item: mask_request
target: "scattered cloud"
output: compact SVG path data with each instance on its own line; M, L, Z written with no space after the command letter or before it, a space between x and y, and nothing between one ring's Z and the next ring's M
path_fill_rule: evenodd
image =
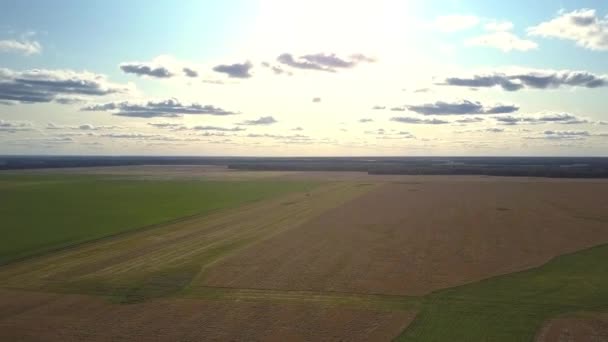
M144 62L138 61L130 62L126 62L119 65L120 69L125 73L132 74L139 76L161 79L167 79L177 77L195 78L199 76L198 68L192 63L179 60L170 55L160 55L149 61Z
M239 114L234 112L228 111L221 108L209 105L202 105L195 103L187 104L183 104L175 98L159 101L149 101L145 103L132 103L128 101L120 102L113 102L88 106L80 109L84 111L106 111L118 116L147 118L156 117L180 117L183 115L212 115L221 116Z
M59 125L52 123L48 123L46 127L47 130L75 130L90 131L107 130L116 129L120 129L123 127L117 126L95 126L91 124L69 125Z
M213 131L228 132L232 132L245 131L245 129L241 127L234 127L230 128L215 126L195 126L190 128L191 130L202 131Z
M415 89L414 88L413 93L426 93L431 91L431 89L429 88L417 88L419 89Z
M604 75L598 75L584 71L558 70L545 70L529 69L507 74L498 72L494 73L474 75L469 77L449 77L437 85L459 86L481 88L487 88L499 86L504 90L509 91L517 91L525 88L540 89L552 89L559 88L563 86L595 88L608 86L608 76Z
M289 66L293 68L322 71L331 72L335 72L339 69L347 69L352 68L363 62L371 63L376 61L374 59L361 54L356 54L352 55L347 59L340 58L335 54L329 54L321 53L305 55L296 58L291 54L285 53L280 55L276 60L280 63Z
M448 32L452 32L464 30L472 28L476 26L480 23L480 19L476 16L472 15L465 15L456 14L450 15L440 16L435 19L434 23L434 27L441 31Z
M0 53L15 53L27 56L35 54L40 54L42 50L42 47L40 43L36 41L25 39L20 40L0 40Z
M8 121L0 119L0 132L13 133L19 132L22 131L29 131L33 130L32 124L30 122L18 121Z
M593 50L608 50L608 17L598 17L594 9L580 9L570 12L561 12L558 17L528 29L529 35L547 38L554 38L573 41L579 46Z
M183 67L182 70L183 71L185 76L188 77L193 78L198 77L198 72L195 70L187 67Z
M458 102L448 102L438 101L434 103L419 105L409 105L405 106L408 110L425 115L456 115L479 114L501 114L512 113L518 111L519 107L512 105L504 105L484 106L479 102L474 102L466 100Z
M296 127L290 130L295 131L303 131L303 128L298 126L299 127Z
M538 48L538 44L532 41L521 38L511 32L505 31L496 31L468 39L464 42L466 46L475 46L490 47L498 49L504 52L517 51L524 51L533 50Z
M521 38L512 32L513 24L507 21L490 21L484 25L484 29L490 32L465 40L465 46L480 46L496 48L504 52L517 51L526 51L535 49L539 46L535 42Z
M274 65L268 62L262 62L261 65L266 68L269 68L274 74L278 75L285 74L291 76L292 74L291 72L284 70L281 66L277 65Z
M584 140L592 135L587 131L561 131L545 130L542 135L536 136L530 136L525 139L536 139L557 140Z
M376 105L372 107L372 110L382 110L386 109L386 106L382 106Z
M77 97L58 97L54 99L54 102L65 105L72 105L85 103L86 101L85 99Z
M503 128L487 128L486 127L485 132L496 133L501 133L505 131Z
M321 102L321 98L319 97L314 97L312 100L313 103L319 103Z
M213 68L213 71L227 74L231 78L248 78L252 77L250 71L253 65L248 61L244 63L238 63L227 65L218 65Z
M589 121L568 113L549 113L545 114L514 116L502 116L493 118L500 124L505 125L539 124L547 123L566 124L580 124L589 123Z
M454 121L454 122L462 124L475 123L483 122L484 120L483 118L477 117L470 117L466 118L460 119Z
M175 75L167 68L162 66L154 65L150 63L142 62L128 62L120 64L120 69L124 72L130 74L134 74L138 76L147 76L157 78L169 78Z
M484 29L487 31L511 31L514 27L513 23L509 21L503 21L491 20L484 25Z
M250 138L261 138L272 139L281 141L285 143L302 143L306 144L314 142L312 138L308 136L300 134L289 135L273 134L260 134L252 133L245 136L245 137Z
M559 131L548 130L544 131L545 136L546 135L550 135L569 136L588 136L591 134L587 131Z
M127 93L134 88L130 85L121 85L108 82L104 75L87 72L78 72L70 70L56 70L34 69L23 71L15 71L4 68L0 68L0 101L4 100L4 104L19 103L33 103L50 102L61 98L66 95L99 96L122 93Z
M432 118L434 119L424 119L412 117L394 117L389 120L396 122L410 124L421 124L436 125L447 124L450 122L438 119Z
M357 121L360 123L366 123L373 122L374 120L370 118L363 118Z
M182 125L184 124L174 123L163 122L159 123L146 123L149 125L157 128L166 129L177 129L184 126Z
M257 119L251 120L247 120L240 123L238 124L241 125L270 125L275 123L278 121L271 116L265 116Z

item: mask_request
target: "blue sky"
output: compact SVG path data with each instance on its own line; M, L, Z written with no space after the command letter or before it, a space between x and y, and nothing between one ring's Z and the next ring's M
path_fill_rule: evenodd
M605 97L608 91L608 4L604 1L422 1L300 2L278 1L20 1L0 1L0 154L148 154L217 155L607 155L608 130Z

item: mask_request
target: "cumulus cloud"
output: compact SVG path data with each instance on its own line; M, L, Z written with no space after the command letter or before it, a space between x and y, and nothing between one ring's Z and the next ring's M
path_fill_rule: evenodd
M528 33L533 36L537 36L547 38L554 38L573 41L578 45L585 48L593 50L608 50L608 18L604 18L598 17L595 10L591 9L580 9L570 12L562 12L558 17L528 29Z
M106 111L118 116L147 118L156 117L180 117L183 115L213 115L220 116L238 114L234 112L228 111L221 108L209 105L201 105L197 103L183 104L175 98L159 101L149 101L145 103L133 103L128 101L120 102L113 102L88 106L80 109L84 111Z
M138 76L148 76L156 78L169 78L175 75L167 68L163 66L154 65L150 63L142 62L128 62L120 64L120 68L123 72L137 75Z
M456 115L479 114L503 114L515 112L520 108L514 105L504 105L484 106L479 102L474 102L466 100L458 102L448 102L438 101L433 103L418 105L409 105L405 106L408 110L425 115Z
M424 119L412 117L394 117L389 120L396 122L404 123L409 124L424 124L435 125L448 124L449 122L450 121L446 121L433 118L434 119Z
M331 54L321 53L304 55L297 58L295 58L292 54L286 53L280 55L277 59L279 63L289 66L293 68L322 71L331 72L335 72L339 69L347 69L352 68L363 62L371 63L376 61L372 58L361 54L356 54L352 55L347 59L339 57L335 54Z
M472 28L476 26L480 23L480 19L476 16L472 15L463 15L456 14L452 15L441 16L437 17L434 22L434 27L442 31L447 32L452 32L464 30Z
M559 88L563 86L593 88L603 87L608 86L608 77L605 75L598 75L584 71L558 70L547 70L529 69L508 73L498 73L481 74L465 77L449 77L437 85L458 86L481 88L488 88L498 86L507 91L517 91L525 88L540 89L550 89Z
M33 130L32 124L28 122L18 121L8 121L0 119L0 132L13 133L19 132L22 131L29 131Z
M213 71L226 74L231 78L251 78L250 70L254 66L248 61L244 63L238 63L227 65L218 65L213 68Z
M99 96L121 93L128 93L133 86L116 84L108 82L105 76L88 72L79 72L68 70L55 70L35 69L24 71L15 71L4 68L0 68L0 101L4 100L5 103L31 103L50 102L58 99L66 95Z
M42 50L42 47L40 43L36 41L26 40L0 40L0 53L16 53L21 54L27 56L35 54L39 54Z
M271 116L265 116L257 119L251 120L247 120L240 123L238 124L241 125L270 125L275 123L278 121Z

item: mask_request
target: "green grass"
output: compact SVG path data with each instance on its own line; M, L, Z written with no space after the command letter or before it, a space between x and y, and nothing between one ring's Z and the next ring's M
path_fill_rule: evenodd
M120 179L95 176L39 175L0 175L0 264L21 258L92 240L191 215L208 213L220 209L232 208L245 203L295 191L306 191L315 185L309 182L251 181L144 180L136 179Z
M421 310L416 319L397 340L406 341L532 341L537 331L545 320L563 314L577 311L603 309L608 306L608 244L575 253L559 257L541 267L527 271L497 277L472 284L439 291L425 297Z

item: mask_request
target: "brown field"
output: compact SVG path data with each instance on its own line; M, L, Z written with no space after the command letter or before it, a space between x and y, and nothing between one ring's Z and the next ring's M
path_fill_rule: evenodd
M202 284L209 286L267 289L285 289L404 295L421 295L437 289L458 285L501 274L509 273L541 265L553 257L608 241L608 207L603 199L608 190L607 182L504 182L496 178L494 182L476 181L450 181L449 177L439 177L433 182L414 182L406 181L389 183L341 206L328 211L299 227L252 246L240 253L228 258L209 269Z
M542 328L539 332L536 338L536 342L551 342L572 341L599 342L608 341L608 314L604 313L589 313L587 314L580 314L574 317L562 317L549 320Z
M542 265L552 257L608 242L608 218L608 181L445 176L374 176L353 172L243 172L214 167L140 167L78 169L52 171L152 178L271 179L309 179L326 181L308 193L294 193L203 216L188 217L155 227L86 244L0 267L0 341L120 341L135 340L158 341L240 340L286 341L311 340L391 340L407 327L421 306L420 298L412 298L435 290ZM545 336L558 335L552 327Z
M82 295L64 295L0 290L0 341L203 341L261 341L349 341L390 340L399 334L415 316L411 313L400 311L392 312L305 305L194 300L188 299L164 299L129 305L112 304L98 297Z

